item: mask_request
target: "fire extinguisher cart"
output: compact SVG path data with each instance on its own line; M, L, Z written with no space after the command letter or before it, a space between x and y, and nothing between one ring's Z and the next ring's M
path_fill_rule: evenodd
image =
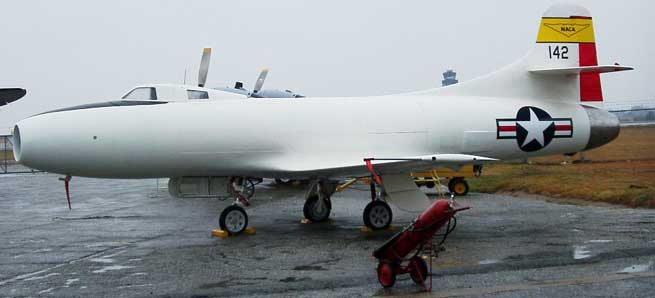
M447 225L441 244L445 240L448 234L453 231L456 225L456 220L454 216L457 212L471 208L459 205L453 200L439 199L419 215L416 220L403 230L395 235L373 252L373 256L378 259L377 274L378 280L383 287L388 288L394 285L396 280L396 276L402 274L409 274L414 282L424 286L427 290L431 289L431 281L429 289L425 283L428 276L431 276L431 272L432 246L430 249L429 266L423 258L419 255L423 247L428 243L431 247L433 237L443 226ZM415 252L411 257L406 258L411 252Z

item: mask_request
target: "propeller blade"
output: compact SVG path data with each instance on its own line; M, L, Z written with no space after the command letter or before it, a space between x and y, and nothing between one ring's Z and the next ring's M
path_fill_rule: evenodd
M204 87L206 82L209 69L211 54L211 48L204 48L199 69L198 80L198 86L200 87Z
M255 84L253 91L253 93L256 93L260 91L265 81L267 75L269 71L270 70L266 68L262 70Z

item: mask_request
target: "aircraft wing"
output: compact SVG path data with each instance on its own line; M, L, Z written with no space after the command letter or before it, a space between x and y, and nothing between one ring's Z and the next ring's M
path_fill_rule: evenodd
M284 162L285 168L280 170L288 173L292 176L304 177L311 176L319 176L335 178L358 177L369 176L370 172L367 166L366 160L369 160L374 169L379 175L400 174L407 174L411 172L432 169L439 167L448 167L456 170L462 166L470 164L482 164L497 161L497 159L480 156L461 154L435 154L433 155L403 157L362 157L359 159L353 159L345 162L342 160L328 160L324 159L311 161L305 159L299 164L291 162Z
M430 155L407 157L373 157L363 158L358 161L352 160L350 164L334 162L323 159L317 162L303 161L303 169L296 168L288 170L291 176L304 177L318 176L334 178L357 177L369 176L373 171L376 175L375 180L382 185L387 196L387 200L403 211L416 213L424 210L432 203L424 193L418 189L409 173L441 167L447 167L457 170L462 166L470 164L482 164L497 161L497 159L480 156L461 154L436 154ZM306 167L313 167L312 170Z

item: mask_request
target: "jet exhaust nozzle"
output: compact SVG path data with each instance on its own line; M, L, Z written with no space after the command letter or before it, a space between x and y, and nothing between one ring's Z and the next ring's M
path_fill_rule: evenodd
M596 148L606 144L617 138L620 132L620 125L618 117L604 110L598 108L587 106L583 106L589 118L590 124L590 137L584 151Z

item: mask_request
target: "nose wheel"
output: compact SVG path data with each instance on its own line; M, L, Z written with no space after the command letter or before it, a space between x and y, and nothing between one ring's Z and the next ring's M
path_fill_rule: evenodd
M221 212L219 219L219 225L221 229L227 231L230 235L234 235L242 233L246 229L248 225L248 216L245 210L240 206L235 204L227 207Z

